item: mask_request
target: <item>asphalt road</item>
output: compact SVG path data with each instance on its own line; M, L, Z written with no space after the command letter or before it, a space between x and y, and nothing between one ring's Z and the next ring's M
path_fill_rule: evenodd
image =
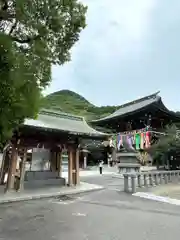
M53 239L64 240L68 240L72 239L83 240L87 239L92 240L131 240L170 240L171 238L179 240L180 228L180 207L167 204L149 201L128 195L122 192L122 181L110 176L101 176L97 177L83 178L82 180L103 185L107 189L96 192L76 195L71 198L53 199L33 201L10 204L0 205L0 240L18 240L49 240Z

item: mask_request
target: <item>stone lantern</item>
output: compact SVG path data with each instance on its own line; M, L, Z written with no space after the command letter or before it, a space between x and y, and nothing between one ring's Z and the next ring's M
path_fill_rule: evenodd
M83 169L86 169L87 167L87 158L89 151L87 149L83 149L81 150L83 157Z

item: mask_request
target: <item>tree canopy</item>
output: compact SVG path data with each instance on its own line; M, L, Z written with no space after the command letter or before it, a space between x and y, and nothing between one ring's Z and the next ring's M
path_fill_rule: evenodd
M152 144L150 149L148 149L149 152L158 165L159 164L163 161L163 160L167 158L168 154L172 151L175 151L180 149L180 140L179 131L176 125L166 126L166 131L161 135L159 135L156 141Z
M94 105L80 95L74 92L67 90L60 90L62 91L55 92L45 97L44 98L42 102L42 107L61 111L69 113L86 117L87 120L98 119L106 116L109 115L115 111L120 107L118 106L103 106L99 107Z
M70 51L73 45L78 41L81 30L86 26L85 21L85 15L87 8L76 0L1 0L0 3L0 121L0 144L4 143L11 134L13 129L19 126L26 117L34 117L38 110L41 91L51 82L51 68L52 64L62 64L70 60Z

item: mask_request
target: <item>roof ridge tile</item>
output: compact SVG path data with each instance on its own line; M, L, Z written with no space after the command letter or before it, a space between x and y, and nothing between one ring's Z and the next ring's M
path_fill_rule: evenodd
M74 120L79 121L84 121L84 118L80 116L74 115L68 113L57 111L56 111L49 109L41 109L39 113L39 114L43 115L47 115L61 118L65 118Z
M119 106L117 110L117 111L123 107L129 106L130 105L135 104L148 99L157 97L157 95L161 92L159 91L153 94L147 95L149 96L142 97L132 101L126 103Z

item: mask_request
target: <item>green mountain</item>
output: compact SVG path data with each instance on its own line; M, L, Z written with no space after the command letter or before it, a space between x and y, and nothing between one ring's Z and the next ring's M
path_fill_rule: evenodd
M85 118L89 120L92 119L96 119L104 117L112 113L118 109L118 106L106 106L98 107L94 105L80 95L72 91L68 90L60 90L62 91L55 92L44 97L42 103L42 107L49 109L52 109L64 112L82 116L87 117Z

